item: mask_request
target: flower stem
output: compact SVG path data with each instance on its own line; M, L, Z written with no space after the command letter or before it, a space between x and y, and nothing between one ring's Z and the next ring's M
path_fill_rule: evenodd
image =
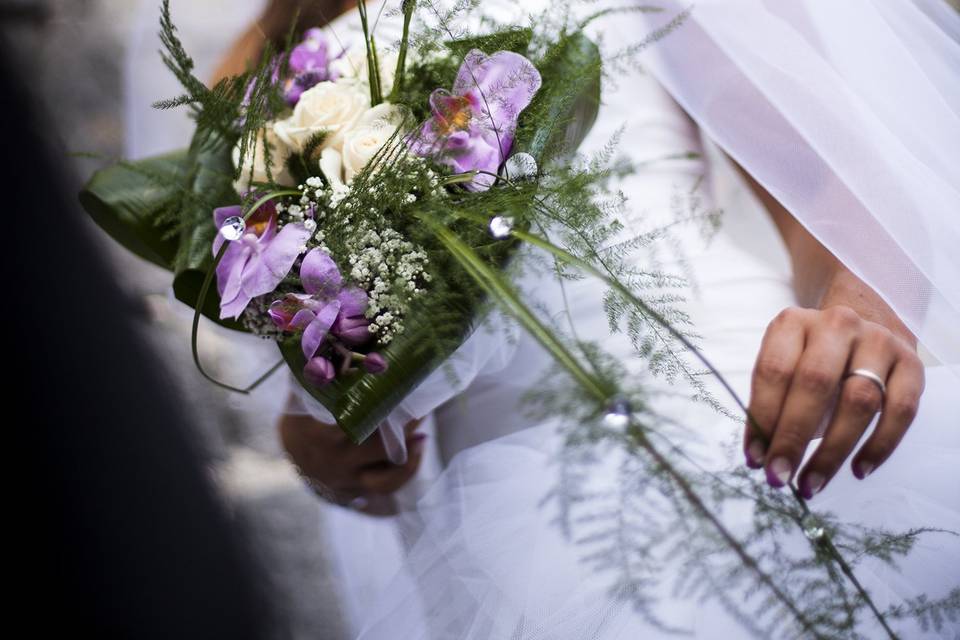
M805 630L811 632L815 638L827 640L825 636L819 633L799 608L786 593L781 590L772 579L704 503L686 478L662 454L647 437L643 429L634 423L631 418L630 433L641 448L651 456L658 467L666 473L699 515L709 522L738 557L777 598L782 602Z
M452 231L426 216L417 216L423 221L432 226L438 238L471 276L492 298L502 304L558 361L601 405L614 395L614 390L599 381L581 365L565 346L549 331L499 276Z
M369 30L368 16L366 7L365 0L358 0L358 10L360 14L362 28L365 42L367 58L368 73L371 101L371 107L375 106L383 102L379 73L379 66L373 37Z
M404 0L402 7L403 15L403 25L396 69L394 76L394 83L388 100L392 103L397 103L403 90L406 57L409 44L409 28L416 5L416 0Z

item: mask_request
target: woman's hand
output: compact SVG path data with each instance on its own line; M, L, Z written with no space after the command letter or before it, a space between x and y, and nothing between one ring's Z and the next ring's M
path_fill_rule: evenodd
M857 478L864 479L891 455L915 417L924 384L924 368L916 352L916 339L882 298L842 264L745 171L745 178L774 220L790 254L797 298L806 308L788 308L769 324L754 368L749 412L756 425L747 424L743 445L749 467L765 468L769 484L780 488L796 477L807 447L822 423L827 422L823 439L799 476L798 487L807 500L823 489L853 451L878 411L882 413L876 428L853 459L852 468ZM870 374L882 381L885 393ZM857 369L868 373L852 375Z
M823 489L853 451L878 411L882 412L876 428L853 459L852 470L862 480L887 459L898 444L915 416L924 384L924 369L913 345L880 323L869 321L848 306L838 305L820 309L789 308L780 313L767 329L754 370L749 411L760 433L747 426L744 445L749 467L764 467L771 486L782 487L795 476L809 443L825 419L830 419L822 441L799 475L798 487L807 500ZM848 375L858 369L869 371L885 381L886 395L875 381L861 375Z
M420 465L426 436L415 432L420 420L409 422L405 428L408 459L404 465L395 465L389 461L380 437L372 437L360 445L353 444L343 431L334 425L321 423L306 415L285 415L279 419L278 428L281 441L293 462L322 497L341 505L361 505L361 510L377 514L382 514L383 498L396 491L413 477Z

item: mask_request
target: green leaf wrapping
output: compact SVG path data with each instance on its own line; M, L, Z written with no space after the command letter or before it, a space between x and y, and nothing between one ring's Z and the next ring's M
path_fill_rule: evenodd
M464 58L469 51L476 49L489 53L500 50L507 50L525 55L528 50L533 34L529 28L515 28L492 34L459 39L447 43L447 48L458 58Z
M299 337L292 337L280 343L280 351L299 382L325 407L335 416L337 423L354 442L361 443L374 432L394 408L448 358L471 332L477 311L477 297L463 295L427 300L411 309L404 331L385 348L379 351L389 363L388 370L375 376L358 371L350 375L341 375L328 385L318 388L311 385L303 378L303 369L306 363L301 349Z
M187 172L188 158L184 150L128 164L122 163L97 171L88 182L79 196L80 203L95 222L117 242L138 256L171 271L179 243L178 238L164 238L163 230L156 222L157 215L179 197L179 186L164 184L157 177L170 181Z
M519 123L514 151L530 153L541 166L550 160L560 159L578 148L596 121L600 103L602 59L598 47L581 32L565 36L557 45L548 50L543 59L537 66L543 81L541 88L531 104L523 113ZM575 91L571 91L570 78L576 79Z
M399 403L445 361L472 332L484 300L478 289L461 295L446 291L443 296L429 296L408 312L404 331L380 352L389 363L388 371L378 375L359 373L340 377L325 387L316 388L303 379L304 358L297 338L291 338L280 344L280 350L298 380L335 418L338 425L358 444L371 435ZM521 115L514 150L530 152L541 165L553 158L576 149L595 121L599 105L601 60L598 48L585 36L575 34L566 37L547 52L540 70L544 83L531 104ZM512 241L498 240L492 253L493 262L503 264L517 245ZM458 262L448 254L442 269L462 269ZM552 83L551 78L580 79L573 92L569 81ZM464 42L465 51L483 44L482 38ZM518 44L525 45L529 38L529 32L517 31ZM446 332L442 335L436 335L437 328Z
M208 136L199 141L196 136L191 147L193 173L189 176L188 191L197 197L180 209L181 224L180 243L174 263L174 276L173 287L176 298L192 306L196 305L205 274L213 264L212 244L217 233L212 214L215 208L239 203L239 198L233 186L232 142L218 136ZM231 320L219 318L220 301L215 289L206 299L202 314L222 325L243 331L241 324Z
M197 135L189 149L136 161L120 163L100 170L93 175L79 195L80 203L95 222L117 242L135 254L174 273L173 287L176 298L195 308L204 275L213 263L212 244L216 232L212 209L240 202L232 184L233 170L230 141L217 137ZM238 322L219 319L219 299L214 290L208 297L202 312L209 318L226 327L242 330Z

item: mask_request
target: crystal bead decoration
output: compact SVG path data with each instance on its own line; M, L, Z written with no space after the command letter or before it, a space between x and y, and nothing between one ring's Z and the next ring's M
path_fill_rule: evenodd
M538 167L535 159L530 153L520 152L512 155L506 162L505 167L506 176L509 180L516 181L536 178L538 171Z
M222 237L229 241L235 241L241 238L246 228L245 220L241 217L237 216L231 216L225 220L219 231Z
M632 409L628 401L625 398L619 397L612 400L608 405L605 413L602 419L603 425L609 428L618 429L625 428L630 422L632 413Z
M513 217L499 216L495 216L490 220L489 227L492 236L498 239L502 239L510 235L514 222Z
M801 526L803 531L807 538L814 542L819 542L824 536L825 532L823 527L819 520L812 514L807 514L801 521Z

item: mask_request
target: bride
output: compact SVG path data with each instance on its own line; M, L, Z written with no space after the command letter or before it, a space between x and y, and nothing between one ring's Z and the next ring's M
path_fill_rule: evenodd
M688 283L679 309L690 321L699 346L733 388L749 401L749 412L769 437L770 446L696 396L731 404L716 380L699 377L694 359L662 345L668 376L651 375L625 354L624 361L648 390L655 412L677 428L667 430L699 467L726 474L745 464L761 471L774 489L793 484L818 512L833 512L845 523L900 530L915 527L960 531L960 430L956 428L960 267L950 240L959 241L956 148L960 148L959 19L936 0L897 4L801 2L775 8L747 0L738 3L702 2L692 10L661 1L662 12L617 13L597 21L595 30L614 51L641 42L649 32L666 34L642 54L643 69L624 64L608 81L598 120L581 151L596 152L621 130L619 148L637 167L619 186L628 198L623 240L668 226L662 241L630 258ZM531 418L526 395L550 376L549 359L532 340L479 332L463 348L486 356L470 359L466 389L440 407L408 402L401 439L372 439L345 457L343 439L323 423L294 388L278 427L290 456L334 501L368 511L402 510L385 528L380 549L349 542L364 525L353 515L339 522L346 591L363 582L373 566L393 577L361 595L360 638L634 638L680 631L704 638L768 637L777 621L743 616L753 605L734 587L678 585L684 566L660 556L660 572L674 572L676 581L635 575L663 547L643 549L643 524L611 526L603 514L654 522L660 500L622 453L587 444L589 456L570 448L570 426ZM934 532L921 540L897 569L871 560L857 566L857 575L882 610L925 595L938 599L960 584L960 545L954 535ZM633 353L628 337L609 333L601 290L588 279L551 287L553 280L531 267L519 284L558 316L567 315L579 336L600 339L610 353ZM289 18L294 2L275 0L227 56L218 74L236 72ZM896 620L901 637L957 637L956 618L933 625ZM358 19L349 12L326 25L327 33L347 47L358 41ZM308 2L303 24L318 24L348 8ZM516 4L487 0L481 10L502 20L523 20ZM397 25L388 0L376 28L381 42L394 40ZM780 554L804 549L803 535L784 530ZM883 637L868 615L855 630L863 637ZM746 535L747 515L725 514L731 528ZM402 555L387 550L397 532L405 539ZM639 509L623 494L633 489L649 503ZM706 233L703 224L719 220L719 230Z

